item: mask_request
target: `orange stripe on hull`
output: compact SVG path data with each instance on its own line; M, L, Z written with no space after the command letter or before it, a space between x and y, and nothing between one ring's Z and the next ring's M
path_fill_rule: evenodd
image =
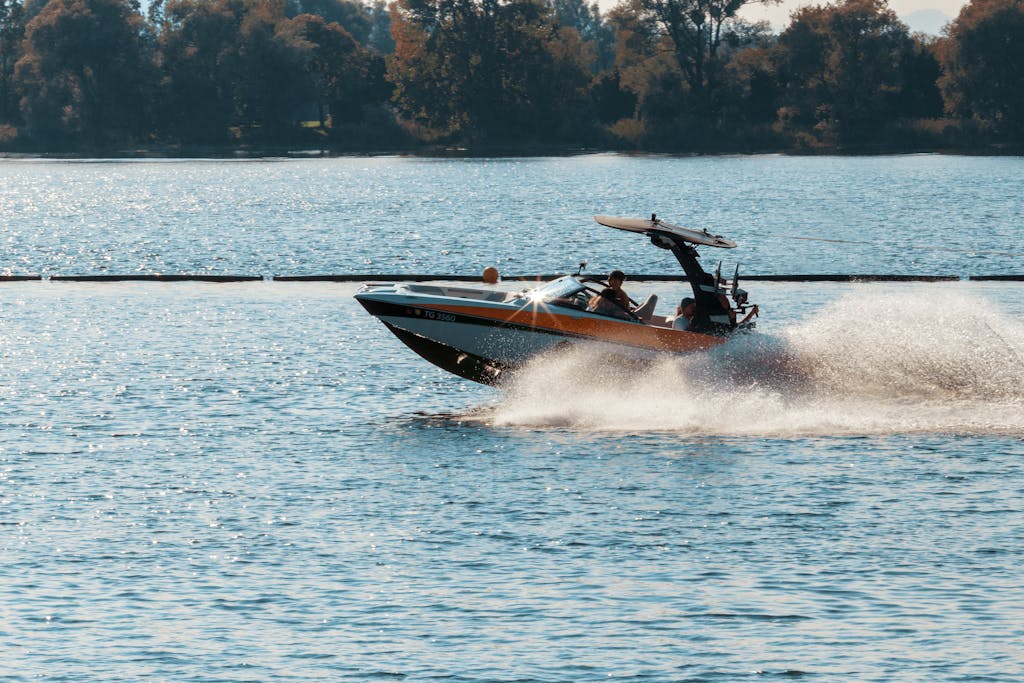
M514 311L480 306L464 305L416 304L420 307L456 314L472 316L484 319L586 337L601 341L666 352L688 352L705 350L726 342L724 338L621 321L609 318L576 317L555 313L543 307L528 307Z

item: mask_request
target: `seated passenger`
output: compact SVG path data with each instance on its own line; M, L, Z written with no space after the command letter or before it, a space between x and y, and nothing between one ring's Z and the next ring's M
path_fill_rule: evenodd
M688 329L696 312L696 303L694 299L686 296L677 307L677 314L672 324L672 328L676 330L680 330L684 331Z

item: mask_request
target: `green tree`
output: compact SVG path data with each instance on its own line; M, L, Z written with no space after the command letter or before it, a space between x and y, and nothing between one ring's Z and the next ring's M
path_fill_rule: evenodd
M695 112L702 117L711 117L718 107L717 92L722 75L722 47L737 40L737 31L742 32L743 22L736 16L742 8L750 4L775 3L779 0L631 0L633 11L640 17L653 23L667 39L691 95L689 99Z
M972 0L949 26L946 38L940 42L939 51L944 71L940 83L947 110L951 113L963 117L975 116L994 125L997 131L1020 140L1024 133L1024 3L1020 0Z
M780 93L775 67L772 61L771 48L765 45L759 45L740 50L727 62L723 87L726 92L723 98L723 119L734 125L770 125L775 121Z
M655 19L649 14L636 11L636 4L620 3L609 12L605 19L615 34L615 83L623 95L622 100L609 90L609 80L601 78L594 85L594 95L602 122L612 124L608 119L616 109L623 114L610 128L613 137L632 146L643 146L659 135L657 129L674 126L682 109L685 86L680 68L674 58L669 40L662 34ZM609 98L620 103L622 107L607 108L603 105ZM625 97L633 100L632 111L625 113Z
M221 144L239 140L270 144L288 144L304 134L301 122L316 117L324 130L332 123L360 121L367 106L384 102L392 92L384 77L384 58L362 46L338 22L329 22L318 14L300 14L289 19L285 0L171 0L164 10L159 36L158 62L163 73L161 94L162 128L171 137L186 143Z
M23 96L19 105L31 137L45 144L102 145L136 139L143 131L147 56L143 41L144 23L136 4L128 0L50 0L38 15L27 24L23 54L14 71Z
M943 100L938 83L943 71L937 53L937 40L931 37L919 34L912 34L913 47L902 55L903 86L896 104L898 116L909 118L940 118L943 114Z
M25 15L23 3L19 0L0 0L0 124L15 122L18 117L17 99L15 95L14 80L14 68L22 53L22 43L25 31Z
M532 0L401 0L392 7L392 31L397 46L388 61L388 75L395 87L395 101L404 115L441 137L464 140L487 140L534 139L548 142L584 137L593 128L587 90L590 79L590 52L574 29L558 26L549 7Z
M595 113L599 121L604 124L612 124L622 119L633 116L636 110L637 98L634 93L622 87L620 71L610 69L595 79L591 88L591 92L594 103Z
M361 46L339 23L326 23L322 17L311 15L301 15L278 26L276 37L294 50L309 80L311 97L315 100L317 113L321 127L326 127L329 119L333 123L355 123L362 119L366 107L382 104L391 95L391 88L385 79L383 58Z
M360 44L367 44L373 29L373 19L370 8L360 2L352 2L348 0L288 0L286 7L286 15L291 18L304 14L319 16L324 19L325 23L337 23Z
M615 48L614 28L603 19L597 2L587 5L585 0L549 0L559 26L576 29L583 41L592 45L597 57L592 66L597 74L614 66Z
M900 116L900 102L908 96L908 67L913 64L916 47L906 27L883 0L845 0L835 4L803 8L794 14L792 22L780 36L775 51L775 63L782 92L781 123L792 131L811 131L820 141L852 143L863 142L875 137L884 125Z
M721 25L714 54L714 66L705 70L708 78L700 80L696 88L680 63L675 44L656 15L635 3L620 5L609 14L609 22L614 25L617 37L616 65L621 75L622 87L634 93L637 100L637 119L617 125L612 133L641 146L682 151L708 151L729 149L738 136L737 126L753 122L763 125L765 100L772 100L773 71L758 68L754 60L746 58L738 61L737 56L754 47L763 51L773 40L767 25L750 23L735 17Z
M296 128L305 107L313 99L312 84L305 69L302 49L288 41L278 30L286 25L283 0L264 0L252 4L243 18L238 37L237 61L234 65L234 97L238 121L250 138L267 143L276 143L286 139L289 128Z
M180 141L203 144L221 144L229 141L229 127L235 123L235 85L242 76L238 37L247 9L242 0L170 0L163 9L164 21L158 32L157 63L161 74L157 118L158 129L164 134Z

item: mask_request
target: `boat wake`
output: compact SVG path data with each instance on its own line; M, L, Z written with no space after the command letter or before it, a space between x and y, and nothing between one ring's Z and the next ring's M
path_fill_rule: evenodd
M535 359L506 386L498 403L477 416L496 426L556 427L634 432L667 431L700 434L782 436L815 435L866 435L922 432L1024 435L1024 325L997 310L989 300L954 291L929 296L928 308L911 307L905 297L853 292L825 307L814 318L794 324L775 335L753 334L741 336L707 353L680 358L665 358L641 366L581 346Z

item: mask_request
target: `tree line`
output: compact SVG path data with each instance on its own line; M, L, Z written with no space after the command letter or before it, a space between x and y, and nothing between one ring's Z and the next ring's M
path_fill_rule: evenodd
M422 145L517 149L558 146L671 151L848 150L1020 148L1024 131L1024 0L971 0L938 38L911 33L883 0L844 0L799 8L781 33L738 16L749 0L624 0L605 13L581 0L373 0L372 5L346 0L153 0L144 15L137 0L0 0L0 151L103 151L139 146L154 149L302 146L340 150L407 149Z

